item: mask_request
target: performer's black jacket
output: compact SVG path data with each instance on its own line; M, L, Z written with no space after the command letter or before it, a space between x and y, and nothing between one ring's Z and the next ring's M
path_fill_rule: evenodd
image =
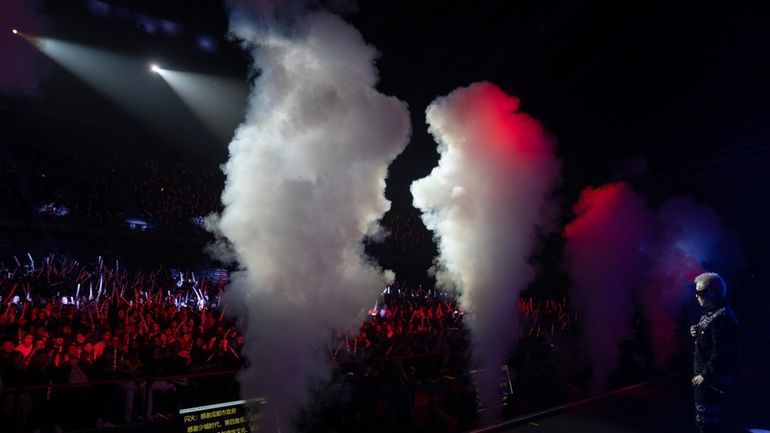
M700 320L698 333L695 338L694 367L694 375L700 374L707 380L718 380L734 377L738 373L740 356L739 339L739 322L734 312L724 301L707 310Z

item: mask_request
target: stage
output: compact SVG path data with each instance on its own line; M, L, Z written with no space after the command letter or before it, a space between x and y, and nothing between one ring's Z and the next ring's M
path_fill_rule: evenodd
M574 432L599 433L694 433L692 393L687 374L682 373L616 391L601 396L518 418L497 425L473 431L475 433L561 433ZM770 430L770 378L767 373L747 373L735 388L734 397L725 424L724 432L747 432L758 433Z

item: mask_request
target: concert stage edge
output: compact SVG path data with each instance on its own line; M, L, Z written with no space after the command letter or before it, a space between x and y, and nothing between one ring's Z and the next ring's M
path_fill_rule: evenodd
M476 430L470 433L554 433L575 432L598 433L695 433L693 399L689 376L685 371L617 390L595 397L520 417ZM770 375L766 372L745 372L735 387L728 410L725 415L723 432L766 433L770 431Z

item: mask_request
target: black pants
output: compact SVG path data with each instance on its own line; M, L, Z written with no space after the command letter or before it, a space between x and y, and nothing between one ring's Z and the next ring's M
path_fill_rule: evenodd
M716 386L706 382L694 388L695 416L696 425L700 433L713 433L718 432L721 422L727 394L727 386L722 385Z

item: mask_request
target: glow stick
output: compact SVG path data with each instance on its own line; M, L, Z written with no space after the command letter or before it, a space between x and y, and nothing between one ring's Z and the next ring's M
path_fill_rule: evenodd
M102 278L100 275L100 281L96 298L96 302L98 303L100 299L102 291Z

